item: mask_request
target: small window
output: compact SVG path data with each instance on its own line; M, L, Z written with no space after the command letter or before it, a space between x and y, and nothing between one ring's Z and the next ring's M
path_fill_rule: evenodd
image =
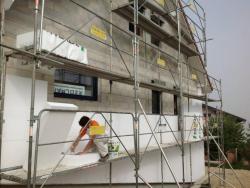
M136 29L136 33L138 36L142 36L142 29L141 28L137 26ZM129 31L130 31L134 33L134 24L131 22L129 22Z
M155 114L160 114L161 98L161 92L153 90L152 91L152 113Z
M174 115L178 115L178 96L176 95L174 95Z
M161 26L165 23L159 18L160 17L154 14L151 15L151 20L156 24L160 26ZM156 36L151 35L151 43L159 47L160 47L160 42L159 38L155 37Z
M158 15L152 14L151 15L151 20L156 24L160 26L162 26L164 23L160 18Z
M151 36L151 44L153 44L159 47L160 47L160 40L152 35Z
M95 77L88 76L76 73L75 73L61 69L57 69L55 72L54 94L55 97L68 98L84 100L91 100L95 101L97 100L98 84L98 79Z
M138 25L136 29L136 34L139 36L143 36L143 31ZM134 34L134 23L130 22L129 23L129 31L133 32ZM139 13L144 14L145 10L145 7L141 6L143 7L138 6L140 7L139 12ZM133 6L135 5L131 4L132 7L135 7ZM130 0L131 3L134 1Z

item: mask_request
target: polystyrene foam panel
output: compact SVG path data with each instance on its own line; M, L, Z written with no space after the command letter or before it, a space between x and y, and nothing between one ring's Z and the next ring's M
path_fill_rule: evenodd
M31 90L31 79L24 77L12 75L7 75L6 80L5 103L4 117L5 121L3 129L3 137L2 162L3 168L18 165L22 165L25 158L27 158L28 139L29 117L30 112ZM35 114L36 114L45 107L45 104L47 100L47 81L36 80L35 97ZM16 157L9 157L14 156Z

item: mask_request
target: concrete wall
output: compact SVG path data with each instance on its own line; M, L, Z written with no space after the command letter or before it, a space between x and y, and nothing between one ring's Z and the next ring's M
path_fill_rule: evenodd
M131 111L134 107L132 98L133 96L133 86L117 83L113 83L113 92L111 96L109 93L109 81L100 79L98 87L99 91L98 96L98 101L94 102L54 98L53 91L53 79L54 69L48 69L48 67L44 67L39 70L42 78L48 81L48 101L67 102L77 104L81 109L96 110L111 109L117 111ZM98 40L102 40L90 34L90 29L92 25L96 25L107 32L107 41L101 41L110 44L112 39L108 36L109 26L95 16L80 8L71 2L64 0L57 1L47 1L45 5L45 15L71 27L78 29L84 24L84 28L80 31ZM150 47L145 47L142 42L140 49L139 80L149 82L153 79L157 79L166 82L168 88L173 88L174 82L170 73L167 69L170 68L178 85L178 66L162 54L160 54ZM125 75L128 75L124 66L116 50L112 50L108 47L85 36L76 33L70 40L87 48L89 64L93 66ZM33 30L33 1L15 1L10 10L6 12L6 33L5 42L15 46L15 36L22 33ZM108 0L104 1L88 0L84 2L84 6L94 11L108 20L110 19L110 4ZM118 48L123 50L132 54L132 48L131 37L124 33L113 27L113 37ZM31 66L27 65L19 66L21 61L11 59L8 68L8 73L21 75L30 77ZM62 37L66 38L72 31L46 19L44 21L44 29L51 32L58 34ZM146 89L140 88L139 92L139 96L147 112L151 113L151 91ZM196 95L197 91L197 83L191 80L187 81L188 71L184 65L184 89ZM163 110L166 113L173 113L173 96L164 93L163 98L164 103ZM113 23L128 32L128 22L117 15L113 12ZM131 56L121 53L131 73L133 72L133 61ZM175 57L178 52L162 42L161 49ZM168 64L164 69L160 68L156 65L156 57L161 57L167 60ZM141 39L150 43L150 35L145 31ZM167 22L166 29L170 32L175 32ZM188 61L184 54L182 57L184 61ZM113 6L119 5L119 0ZM23 65L28 62L23 61ZM67 11L67 15L63 14ZM111 104L111 97L112 99L112 107Z

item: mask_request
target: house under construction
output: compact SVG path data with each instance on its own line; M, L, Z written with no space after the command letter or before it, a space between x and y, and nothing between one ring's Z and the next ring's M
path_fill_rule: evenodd
M174 184L178 187L198 186L204 177L210 181L210 176L215 175L222 183L227 184L223 171L224 159L219 165L222 169L220 175L210 172L209 147L205 151L204 144L208 146L210 142L215 142L223 159L223 138L210 134L207 117L203 115L202 106L214 101L222 106L221 81L208 75L206 69L207 64L206 53L206 17L204 9L196 1L174 0L61 0L54 1L43 0L1 0L1 87L0 140L1 149L0 162L2 184L11 184L15 182L31 187L42 187L49 185L108 185L125 185L138 187L143 184L147 186ZM84 114L104 125L108 135L110 148L110 158L105 162L98 162L99 156L95 151L81 155L70 155L69 148L79 131L78 121ZM79 151L89 141L87 136L80 142ZM205 172L205 152L208 157L208 176ZM223 135L222 113L218 113L220 126Z

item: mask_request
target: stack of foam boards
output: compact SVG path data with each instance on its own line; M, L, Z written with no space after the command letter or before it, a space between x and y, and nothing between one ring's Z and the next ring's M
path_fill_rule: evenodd
M47 31L43 30L42 33L42 45L41 49L50 52L51 50L51 54L53 54L72 60L77 61L81 63L88 64L87 55L87 49L82 46L73 43L69 41L64 41L64 39L57 35ZM16 39L16 47L18 48L22 48L29 47L33 45L34 32L32 31L33 32L29 32L18 35Z
M47 111L42 114L40 121L40 129L39 142L40 144L60 142L65 141L70 131L76 113L75 110L79 110L77 106L72 104L60 103L48 102L46 108L46 109L61 110L59 111ZM54 145L40 146L38 152L38 170L50 168L55 166L61 157L61 153L64 152L64 144L52 144ZM27 159L24 163L23 168L27 171ZM67 110L67 112L63 112L62 110Z

